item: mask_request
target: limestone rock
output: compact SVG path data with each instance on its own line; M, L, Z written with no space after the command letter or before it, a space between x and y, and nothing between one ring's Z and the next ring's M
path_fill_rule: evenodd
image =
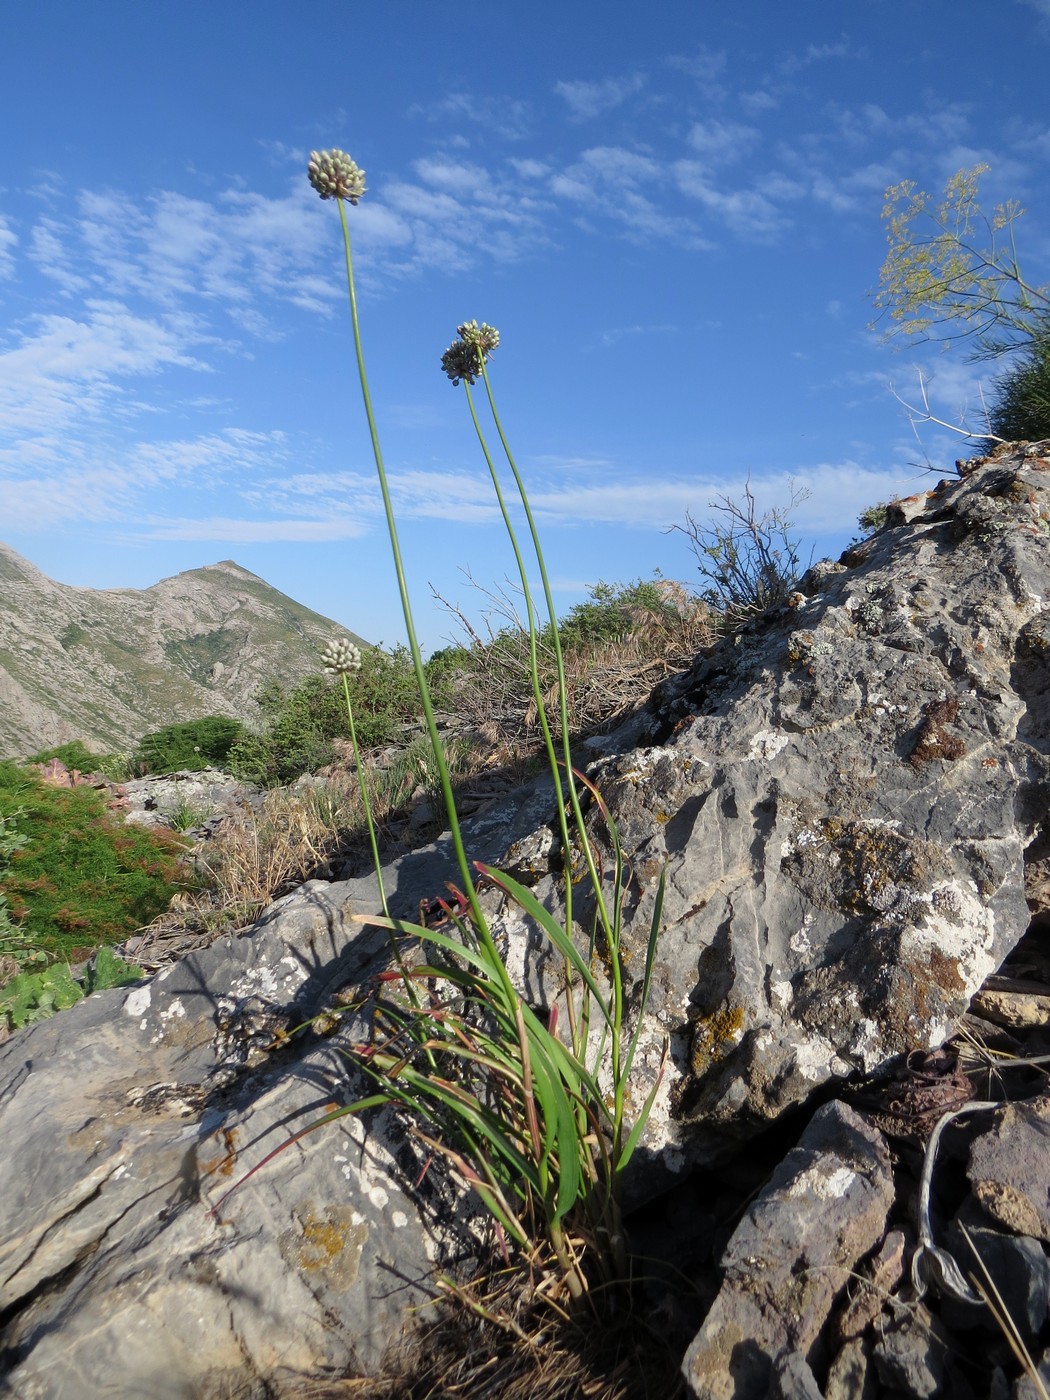
M616 752L615 735L589 770L618 826L633 872L624 914L629 971L639 978L661 870L667 866L667 888L642 1061L653 1068L663 1036L670 1035L675 1072L655 1110L646 1146L667 1161L711 1160L832 1079L881 1070L902 1053L942 1044L984 980L1026 930L1025 851L1045 828L1050 793L1050 461L1046 445L1001 454L930 492L867 543L854 567L823 572L779 611L759 619L657 689L644 719L649 731ZM534 885L539 897L556 901L555 880L547 874ZM595 813L592 830L600 841L605 826Z
M326 886L311 884L279 903L248 936L220 940L141 985L93 995L61 1015L26 1029L0 1048L0 1135L5 1179L0 1195L0 1309L4 1316L0 1393L24 1400L186 1400L191 1397L262 1397L284 1378L374 1366L387 1343L398 1336L406 1309L424 1299L436 1267L464 1248L465 1232L437 1199L421 1210L428 1182L412 1195L414 1149L396 1119L344 1117L286 1149L227 1197L228 1188L297 1130L368 1089L367 1080L349 1073L341 1046L368 1038L368 977L386 962L386 937L348 922L344 903ZM332 987L360 982L363 1008L345 1016L336 1036L281 1037L320 1008Z
M865 1118L838 1102L818 1110L796 1148L788 1154L734 1232L722 1260L726 1279L682 1365L686 1378L699 1400L765 1400L776 1361L797 1352L807 1361L835 1301L856 1263L880 1240L893 1193L889 1154L880 1133Z

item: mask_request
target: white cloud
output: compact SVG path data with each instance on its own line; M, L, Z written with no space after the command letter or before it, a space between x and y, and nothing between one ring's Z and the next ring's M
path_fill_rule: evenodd
M410 109L410 115L420 115L430 122L443 126L445 142L470 146L490 133L514 141L527 139L535 122L530 103L518 99L481 95L469 92L455 92L428 106L417 104Z
M674 171L680 191L697 202L716 220L734 233L758 240L766 239L777 235L790 225L790 220L767 196L758 189L722 190L715 188L704 165L688 159L675 162Z
M694 123L690 130L688 139L690 145L704 163L715 165L733 163L741 159L761 141L761 134L757 128L739 123L711 119Z
M782 71L789 73L795 73L816 63L846 57L850 54L850 43L845 37L836 44L810 44L802 54L787 54L781 62Z
M165 519L149 522L144 530L135 533L131 538L159 541L219 541L237 544L298 543L330 542L358 538L366 531L361 523L349 517L312 520L292 519L271 519L263 520L222 517Z
M12 437L37 432L52 433L78 421L98 419L103 412L111 413L124 396L122 381L177 366L202 370L207 365L187 351L204 338L191 318L174 316L152 319L135 315L119 301L88 300L81 319L55 315L37 316L31 324L33 329L12 348L0 351L0 431Z
M553 91L567 103L573 116L578 120L592 119L613 110L644 87L647 80L645 75L637 73L628 77L603 79L598 81L562 81L555 84Z
M4 217L0 215L0 280L4 280L13 276L15 271L14 250L18 243L17 236Z

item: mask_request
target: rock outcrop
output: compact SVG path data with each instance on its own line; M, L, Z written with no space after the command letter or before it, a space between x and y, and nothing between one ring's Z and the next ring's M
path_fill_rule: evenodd
M78 738L97 749L127 749L147 732L167 724L211 714L257 719L254 696L271 679L290 685L319 670L318 650L347 630L290 599L232 561L180 573L145 589L96 590L62 585L51 580L8 547L0 544L0 756L22 756Z
M913 1052L933 1052L954 1030L982 983L1046 909L1046 855L1050 842L1050 443L962 466L961 477L891 511L888 526L837 564L813 569L789 603L710 651L619 732L591 743L591 770L632 861L623 937L629 981L639 976L660 869L669 871L655 976L637 1065L639 1097L652 1082L665 1035L674 1052L632 1183L639 1202L696 1172L732 1171L732 1154L795 1110L800 1140L749 1208L721 1254L715 1300L684 1362L695 1396L942 1394L958 1372L940 1319L916 1302L883 1311L916 1242L913 1208L894 1184L884 1132L909 1116L927 1132L943 1106L965 1101L973 1086ZM385 938L348 918L379 910L374 879L304 886L237 937L222 939L137 987L99 994L0 1047L0 1301L6 1393L28 1400L276 1394L289 1376L371 1366L437 1264L472 1249L468 1203L421 1171L412 1140L396 1117L346 1118L266 1159L304 1124L363 1091L338 1050L368 1037L370 980L385 964ZM971 1223L1003 1240L1008 1272L1024 1267L1018 1305L1045 1316L1046 1184L1012 1146L1044 1139L1045 1103L971 1120L972 1151L951 1229ZM470 854L509 867L553 904L560 862L549 791L541 781L467 823ZM556 994L554 975L529 923L492 888L483 896L534 1001ZM385 877L395 910L409 915L454 872L445 840L402 858ZM288 1034L338 993L351 1008L332 1037ZM686 1253L671 1262L688 1279L712 1264ZM864 1108L885 1075L890 1110ZM854 1308L843 1292L852 1275L867 1280ZM1005 1370L980 1393L1008 1394ZM588 816L598 843L608 834L596 809ZM262 1168L227 1198L228 1186L256 1165Z

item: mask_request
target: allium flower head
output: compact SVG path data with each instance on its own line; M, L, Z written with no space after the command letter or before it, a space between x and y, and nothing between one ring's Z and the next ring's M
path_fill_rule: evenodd
M475 347L462 340L457 340L443 353L441 362L443 370L447 374L453 385L458 385L462 379L472 385L476 382L476 377L481 371L481 355Z
M323 199L335 198L344 199L355 205L366 191L364 171L344 152L338 149L311 152L308 168L308 175L311 185Z
M472 320L457 327L457 333L464 342L475 347L478 351L485 354L486 358L498 347L500 340L500 334L496 328L485 323L478 324L477 320Z
M348 675L361 669L362 661L360 649L346 638L329 644L321 653L321 659L324 671L330 675Z
M473 385L482 370L483 362L488 360L493 350L498 346L500 337L497 329L485 323L480 324L475 320L457 326L460 339L453 343L442 355L442 368L455 386L462 380Z

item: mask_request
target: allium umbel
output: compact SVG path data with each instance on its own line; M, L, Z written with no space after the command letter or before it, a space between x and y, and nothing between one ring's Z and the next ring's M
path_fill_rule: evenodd
M454 386L463 380L472 385L482 370L482 365L498 345L500 337L497 329L487 324L474 320L461 325L457 328L460 338L445 351L442 357L442 367Z
M311 184L322 199L337 198L346 200L355 205L366 191L364 171L344 152L338 149L311 152L308 168L308 176Z
M330 675L347 675L360 670L362 665L362 659L360 649L346 638L329 644L321 653L321 660L324 671Z

